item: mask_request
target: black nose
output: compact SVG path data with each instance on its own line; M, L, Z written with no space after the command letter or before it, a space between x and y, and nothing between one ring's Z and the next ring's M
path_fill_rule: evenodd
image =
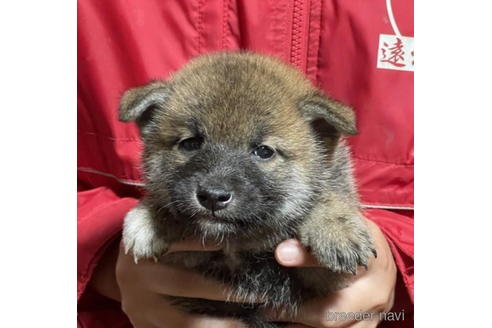
M200 204L204 207L212 211L217 211L226 208L231 202L233 197L232 193L223 189L217 188L200 188L197 192L197 198Z

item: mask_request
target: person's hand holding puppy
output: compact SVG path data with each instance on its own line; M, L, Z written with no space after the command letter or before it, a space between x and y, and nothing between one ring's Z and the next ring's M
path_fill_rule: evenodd
M245 327L241 322L231 319L223 319L194 315L180 311L169 302L165 295L180 296L194 298L203 298L213 300L224 300L228 289L216 281L206 279L202 275L149 260L142 260L136 264L131 254L125 254L124 248L120 246L116 268L116 277L120 291L122 308L136 328L148 327L171 328L179 327L188 328L220 328ZM218 248L211 246L203 247L201 243L190 241L173 245L169 252L184 251L210 251Z
M228 293L228 288L218 282L204 278L202 275L151 261L142 261L135 265L131 254L125 255L121 247L118 257L116 274L121 296L123 309L136 327L244 327L241 322L230 319L220 319L186 314L171 306L164 295L167 295L214 300L226 300ZM396 279L396 267L388 245L383 234L375 224L367 221L379 256L370 262L367 271L361 268L350 286L334 293L327 297L310 301L301 308L297 317L291 318L286 314L271 315L271 321L287 321L292 323L291 327L376 327L379 321L365 321L353 322L330 320L329 312L367 312L378 313L390 310L393 304L394 290ZM286 240L278 246L276 252L277 261L283 266L317 266L316 260L295 240ZM185 242L171 246L171 252L184 251L206 251L217 250L219 246L204 246L198 242Z
M331 294L327 297L311 300L302 306L298 316L294 318L289 318L288 314L272 315L273 321L294 321L300 325L294 324L288 328L315 327L335 327L368 328L378 327L380 313L389 311L393 307L397 269L388 244L383 234L377 225L370 220L366 220L376 247L378 255L377 259L371 259L367 271L363 269L359 270L351 285ZM317 265L316 260L303 247L297 240L286 240L276 248L276 257L279 264L292 267L303 266L311 267ZM374 320L366 321L346 321L334 319L337 313L350 313L348 312L359 313L364 312L373 314Z

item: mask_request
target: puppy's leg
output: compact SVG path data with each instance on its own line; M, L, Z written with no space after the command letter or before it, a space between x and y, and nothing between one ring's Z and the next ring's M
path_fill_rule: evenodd
M371 255L377 256L369 231L367 227L356 203L348 199L334 194L329 194L322 198L320 202L300 228L300 238L302 243L310 248L312 253L323 266L335 272L342 273L350 273L355 274L358 266L363 266L367 267L368 260Z
M147 259L151 258L157 261L158 257L164 254L168 248L168 244L163 237L158 234L158 231L154 225L151 211L142 203L141 203L128 212L124 220L123 233L123 241L126 253L128 253L131 249L136 263L140 258Z

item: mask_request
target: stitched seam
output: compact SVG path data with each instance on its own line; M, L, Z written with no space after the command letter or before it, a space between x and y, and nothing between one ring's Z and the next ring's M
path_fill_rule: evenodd
M320 0L320 13L319 32L318 39L319 39L318 43L318 47L316 65L316 72L315 77L317 86L321 86L320 77L320 67L321 47L323 22L324 17L323 16L323 5L324 1Z
M127 177L125 177L121 178L109 173L101 171L86 167L80 167L76 170L83 172L95 174L107 177L112 178L123 184L125 184L135 186L144 186L144 183L140 182L139 180L131 179Z
M228 9L229 5L228 0L222 0L222 5L223 3L222 10L223 10L222 17L222 49L224 50L228 49L227 43L228 31L229 10Z
M198 11L197 24L198 40L198 44L197 46L198 50L198 54L201 54L202 52L202 45L203 39L202 35L203 29L202 25L203 23L203 10L204 0L198 0Z
M377 205L361 204L361 207L367 209L385 209L404 210L414 210L414 206L407 206L389 205Z
M352 157L358 160L366 161L371 162L388 164L402 166L413 167L414 165L415 164L399 163L386 161L363 158L360 157L355 155L352 155Z
M112 141L128 141L126 142L133 141L140 141L140 139L139 138L127 137L114 137L105 135L95 132L77 131L78 133L83 134L99 137L105 138Z

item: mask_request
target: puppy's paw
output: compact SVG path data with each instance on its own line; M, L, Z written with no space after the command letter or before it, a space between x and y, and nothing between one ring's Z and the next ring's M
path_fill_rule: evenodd
M349 273L356 274L358 266L364 266L367 270L367 266L370 256L377 256L369 231L360 214L351 214L333 217L333 219L325 220L325 225L321 227L315 224L309 224L302 227L301 232L301 240L304 245L309 247L312 253L322 265L334 272L341 273Z
M163 238L159 236L152 222L151 214L147 208L141 204L129 211L124 220L123 235L123 241L126 255L131 250L134 257L135 263L137 263L139 259L153 259L157 262L158 258L162 255L166 253L168 249L168 245Z

